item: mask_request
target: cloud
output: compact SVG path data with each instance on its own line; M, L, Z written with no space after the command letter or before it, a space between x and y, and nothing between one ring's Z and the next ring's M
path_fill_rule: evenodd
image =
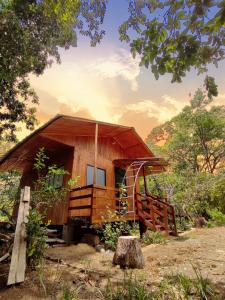
M134 59L129 51L125 49L120 48L115 52L102 58L97 59L95 63L91 64L88 69L102 79L111 79L115 78L120 77L126 80L130 83L131 89L136 92L138 88L137 78L140 73L140 68L139 64L140 60L139 58Z
M120 123L119 124L127 126L133 126L142 138L146 138L152 129L153 128L159 125L159 123L156 117L150 117L144 112L128 110L129 111L125 111L118 121Z
M161 99L157 101L149 100L143 100L126 106L127 111L133 111L141 113L145 113L149 118L155 118L161 123L167 121L181 111L185 104L167 95L163 95Z

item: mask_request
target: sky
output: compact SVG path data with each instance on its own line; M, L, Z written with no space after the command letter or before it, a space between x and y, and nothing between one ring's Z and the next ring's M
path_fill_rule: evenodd
M67 50L60 50L61 64L54 64L38 77L30 75L31 84L39 96L38 117L40 125L59 113L93 119L135 127L143 139L150 133L151 129L168 120L179 112L190 100L197 88L202 87L205 75L198 76L196 70L192 69L183 80L182 83L171 83L171 75L166 75L156 80L150 70L139 66L139 58L133 59L130 53L128 45L119 41L118 27L127 18L127 1L115 0L109 2L103 26L106 34L100 45L89 47L89 41L83 37L78 37L78 47ZM210 65L208 75L214 76L219 87L219 95L216 103L225 104L225 81L224 74L225 62L221 62L218 69Z

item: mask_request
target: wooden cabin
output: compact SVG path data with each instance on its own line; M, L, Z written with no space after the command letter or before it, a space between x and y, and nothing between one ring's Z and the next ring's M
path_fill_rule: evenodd
M32 182L36 176L33 168L34 158L39 149L43 146L50 159L48 164L56 164L69 172L69 176L54 179L59 186L66 183L69 177L75 178L79 176L78 183L67 196L64 202L57 205L49 212L49 218L54 225L65 225L77 218L84 219L91 224L102 223L108 211L112 210L119 214L124 214L125 220L140 220L146 226L156 230L160 228L169 232L170 219L175 223L173 207L162 199L157 199L150 195L147 189L146 180L144 180L144 190L140 188L139 178L151 174L164 171L165 162L161 158L156 158L132 126L130 127L63 115L58 115L52 119L27 137L10 150L0 161L0 170L18 170L22 173L21 186L27 185L32 187ZM122 196L118 189L122 183L125 192Z

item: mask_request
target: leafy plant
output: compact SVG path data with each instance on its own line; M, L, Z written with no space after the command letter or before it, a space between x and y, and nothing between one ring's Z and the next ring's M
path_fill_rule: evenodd
M41 261L47 248L48 247L46 242L47 240L47 225L49 224L43 225L43 217L39 211L35 208L32 209L30 209L28 219L28 223L26 224L27 234L27 243L28 241L27 253L28 259L30 264L34 265L38 265Z
M103 240L106 246L107 247L113 250L116 248L117 242L119 237L123 235L131 235L132 233L132 227L121 215L117 215L114 211L108 210L107 214L103 219L103 228L102 230Z
M154 232L150 230L147 230L144 234L142 240L143 243L147 245L154 244L161 244L167 242L165 241L165 237L162 233L158 232Z
M133 56L139 55L141 59L140 64L147 68L151 66L151 70L157 80L161 75L168 73L172 75L172 82L181 82L182 79L190 69L191 67L195 67L199 73L207 72L206 64L213 63L217 66L217 63L224 58L224 42L220 42L224 37L224 30L220 28L223 27L225 21L223 1L175 1L171 0L167 1L144 0L142 1L129 1L129 14L128 19L119 27L120 37L121 40L129 43Z
M21 174L16 171L11 171L9 172L0 172L0 199L1 197L0 206L0 221L5 221L10 222L11 220L13 209L17 201L19 200L20 189L19 187Z
M32 189L31 194L31 208L29 214L27 226L28 243L27 254L31 264L38 265L41 261L44 255L47 245L46 241L47 239L47 227L50 223L46 220L48 209L52 207L52 205L60 202L65 200L66 193L70 190L68 185L67 187L62 186L58 187L53 184L50 179L53 174L55 176L68 175L69 173L63 169L59 168L55 165L51 165L47 166L45 161L49 159L45 152L44 148L41 148L37 153L34 162L34 168L37 173L37 179L34 183L33 191ZM71 179L69 184L74 184L76 180Z
M54 164L47 166L46 161L50 158L46 154L44 148L40 148L35 157L34 162L34 169L37 173L37 179L34 183L34 187L31 194L31 204L37 207L37 206L42 208L42 214L44 214L44 210L49 209L53 205L54 205L58 202L64 201L66 195L70 190L70 186L76 185L78 178L74 179L72 178L67 182L67 186L61 185L54 185L51 179L55 177L62 178L70 173Z
M210 227L215 226L224 226L225 224L225 214L224 214L216 208L212 209L208 209L208 213L210 218L207 225Z

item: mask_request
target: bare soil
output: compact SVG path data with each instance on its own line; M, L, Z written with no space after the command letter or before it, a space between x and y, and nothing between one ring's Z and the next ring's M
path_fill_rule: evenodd
M107 283L110 277L112 282L122 281L125 272L118 267L112 265L113 252L98 253L95 249L85 244L81 244L70 246L49 248L47 255L55 260L59 259L59 263L47 260L45 264L44 271L27 270L27 280L21 285L3 289L4 281L4 273L7 269L5 265L0 265L0 288L3 288L0 292L0 299L4 300L62 299L62 294L59 292L66 286L72 287L78 292L80 299L100 299L100 291ZM145 268L142 270L135 270L133 271L138 277L146 280L149 285L157 285L165 276L180 273L184 273L190 276L194 276L193 266L199 268L204 277L208 277L215 286L221 295L225 295L225 227L219 227L217 228L208 228L192 230L184 234L177 238L171 238L165 244L144 246L142 249L145 260ZM46 290L44 292L44 285Z

